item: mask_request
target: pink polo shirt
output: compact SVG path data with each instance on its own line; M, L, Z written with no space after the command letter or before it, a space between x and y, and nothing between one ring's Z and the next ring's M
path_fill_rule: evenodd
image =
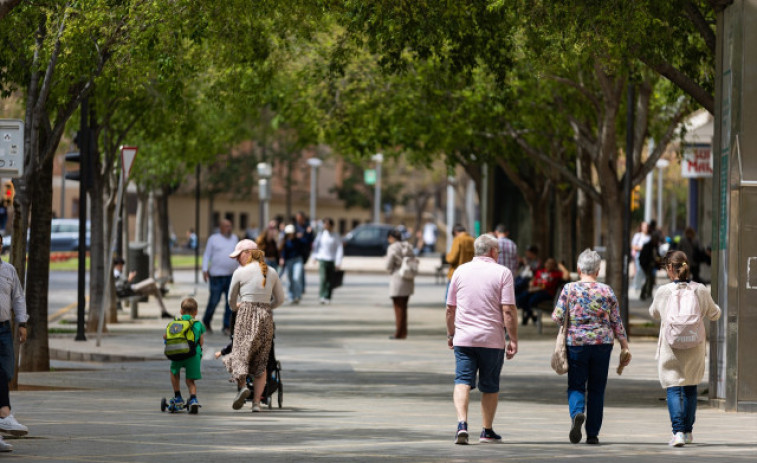
M453 346L497 348L502 350L505 346L504 322L501 305L515 305L513 278L510 270L488 257L480 256L457 268L452 276L447 297L447 305L456 307Z

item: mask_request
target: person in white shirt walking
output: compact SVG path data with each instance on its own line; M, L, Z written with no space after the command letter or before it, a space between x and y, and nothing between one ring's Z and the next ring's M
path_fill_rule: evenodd
M13 344L13 335L11 323L11 318L15 315L19 343L25 343L27 336L26 323L28 319L24 292L14 267L8 263L0 261L0 281L4 281L5 285L0 285L0 433L16 436L22 436L28 434L28 428L17 421L11 413L9 390L9 383L14 374L14 366L15 360ZM7 443L0 436L0 452L9 452L13 450L12 445ZM0 248L2 245L2 236L0 236Z
M332 284L335 272L341 266L343 257L343 248L340 236L334 232L334 220L326 217L323 221L323 230L315 237L313 252L314 257L319 263L320 288L319 295L321 304L329 304L332 296Z
M203 318L203 322L207 329L208 333L212 333L211 324L213 315L222 295L225 295L225 309L223 317L223 332L230 335L231 312L228 293L232 275L238 266L237 261L228 258L229 254L233 253L239 238L231 233L232 227L231 222L227 220L222 220L219 225L219 232L211 235L207 242L203 257L202 268L204 281L210 283L210 293L208 303Z

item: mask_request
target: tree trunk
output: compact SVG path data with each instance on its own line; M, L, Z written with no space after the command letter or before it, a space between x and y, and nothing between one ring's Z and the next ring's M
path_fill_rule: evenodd
M564 262L567 268L574 269L576 264L576 257L574 227L575 222L574 207L576 192L575 187L557 196L558 209L557 213L558 217L557 223L553 227L557 235L557 248L555 253L555 257L558 262Z
M595 215L594 210L594 202L584 190L578 188L577 195L577 226L576 230L577 236L577 251L579 253L586 249L593 249L597 243L594 242L594 232L595 226L594 219ZM587 153L579 149L577 172L578 179L591 183L592 175L591 161Z
M89 315L87 323L87 330L94 333L97 329L100 310L103 300L106 281L107 266L106 259L109 255L108 251L109 247L107 233L109 229L106 225L106 219L104 215L104 180L100 174L101 170L101 164L100 152L97 142L98 137L95 135L90 142L90 152L92 157L91 188L89 196L90 211L90 276L89 299ZM98 134L95 118L90 117L90 129L94 134ZM106 317L105 321L110 322L110 318Z
M160 193L157 197L157 207L158 235L160 238L158 242L159 256L160 254L159 272L158 274L160 278L166 278L170 281L173 281L172 275L170 231L170 223L168 202L170 194L170 188L165 185L161 187Z
M30 242L35 243L29 252L26 291L27 310L29 315L27 341L20 349L20 371L49 371L48 321L49 257L52 211L52 184L53 156L45 157L29 187L30 198L33 205L30 224Z

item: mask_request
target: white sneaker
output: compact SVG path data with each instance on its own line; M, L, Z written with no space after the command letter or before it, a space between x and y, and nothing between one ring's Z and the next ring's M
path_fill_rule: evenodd
M684 433L684 438L685 444L692 444L693 442L693 436L692 432L686 432L688 433Z
M676 432L678 433L674 433L670 441L669 442L669 446L677 447L681 447L685 444L685 440L684 433L682 432Z
M13 446L10 444L6 442L0 436L0 452L10 452L13 450Z
M242 408L246 400L250 395L251 391L246 387L242 387L238 393L232 405L233 410L238 410Z
M259 403L253 403L252 410L253 413L257 413L261 412L261 408Z
M12 414L11 414L4 418L0 418L0 432L4 434L9 434L15 436L25 436L28 432L28 428L17 421Z

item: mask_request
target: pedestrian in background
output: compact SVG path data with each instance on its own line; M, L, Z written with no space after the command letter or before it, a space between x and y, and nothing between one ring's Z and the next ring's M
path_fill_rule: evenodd
M395 333L389 339L405 339L407 336L407 314L409 298L414 292L414 278L406 278L401 275L399 271L402 265L403 258L407 257L414 258L415 255L411 244L403 240L401 232L397 228L389 231L388 238L389 246L387 250L387 257L386 268L391 273L389 289L389 295L393 303L395 315Z
M232 275L237 267L236 261L228 259L228 255L233 252L239 238L232 233L232 225L230 221L223 219L219 225L219 231L210 236L207 242L203 256L202 268L204 281L209 283L210 292L207 306L202 320L208 332L212 333L211 323L216 308L223 294L225 298L225 307L222 326L224 334L230 334L231 316L231 311L228 300L228 290Z
M570 271L561 263L558 264L554 258L548 258L545 262L544 267L537 270L529 283L527 290L515 295L516 299L517 307L523 310L523 316L522 325L527 325L529 319L536 323L537 317L534 312L534 308L541 302L554 300L558 289L562 283L570 280Z
M438 239L438 235L439 233L438 228L434 222L429 218L424 225L422 231L422 241L423 245L422 252L424 254L432 253L435 251L436 243Z
M14 374L15 359L13 343L12 319L15 315L18 339L21 344L26 343L27 335L26 324L28 317L24 292L15 269L11 264L0 260L0 281L4 282L0 287L0 433L21 436L28 434L28 428L17 421L11 412L11 407L9 393L9 384ZM6 443L0 436L0 452L9 452L13 450L13 445ZM0 234L0 249L2 246L2 238Z
M297 241L301 247L301 253L303 261L303 265L307 264L312 251L312 248L315 236L310 220L303 211L298 211L295 216L294 224L296 232ZM301 280L300 285L302 294L306 293L306 272L303 270L300 275Z
M577 264L580 281L564 285L551 318L560 326L565 322L564 317L569 317L568 329L566 333L566 341L568 353L568 386L567 393L571 423L569 438L571 443L579 443L582 438L581 426L586 421L587 444L599 444L598 436L601 428L603 418L604 396L608 373L610 357L615 338L619 341L622 349L628 350L627 336L620 316L618 302L611 287L597 281L601 259L598 253L587 248L579 255ZM630 352L622 364L627 365L631 359Z
M714 321L721 317L721 310L715 303L709 291L705 286L691 281L690 267L685 253L681 251L674 251L664 261L667 275L672 282L659 287L648 313L655 319L662 320L658 341L658 375L662 387L666 389L668 409L672 425L672 437L668 445L679 447L693 442L693 425L695 421L697 402L697 387L704 375L706 346L703 337L699 344L690 348L673 348L664 334L668 312L673 309L671 304L680 304L682 299L670 300L678 297L674 293L690 289L694 291L696 306L702 320L706 319Z
M493 236L483 235L474 240L475 256L471 262L461 265L452 276L447 297L446 321L448 346L454 350L456 364L454 393L453 398L458 420L455 444L468 444L468 408L471 389L478 387L481 392L481 401L483 429L478 440L482 443L501 443L501 436L494 432L493 423L498 403L498 393L500 385L500 375L505 356L511 360L518 351L517 316L512 275L509 269L497 264L498 242ZM478 373L478 385L475 379Z
M287 224L284 229L284 239L282 245L280 256L280 266L283 268L282 273L286 273L288 282L288 291L290 301L294 304L299 304L302 296L304 280L303 276L304 272L304 248L308 245L305 237L299 237L294 224Z
M280 256L279 245L279 233L277 221L273 220L269 222L269 223L267 228L258 237L256 243L258 247L265 255L265 261L268 266L278 271L279 260Z
M498 263L507 267L514 276L518 267L518 260L517 245L509 237L509 229L503 224L496 225L495 233L498 240L499 252Z
M464 226L458 223L454 226L452 231L453 235L450 251L446 254L445 259L449 265L447 291L449 288L449 283L455 270L461 265L471 261L474 256L474 238L468 234Z
M635 272L633 282L633 287L638 290L641 289L645 281L645 274L640 263L640 254L643 247L649 240L650 236L648 232L648 225L646 222L642 222L639 227L639 229L634 235L631 242L631 254L634 260L634 264Z
M319 262L319 274L320 282L319 295L321 304L330 304L332 296L332 287L335 271L341 267L343 256L343 248L341 238L338 233L334 233L334 220L326 217L323 221L323 229L319 232L314 241L313 248L313 252L314 258Z

